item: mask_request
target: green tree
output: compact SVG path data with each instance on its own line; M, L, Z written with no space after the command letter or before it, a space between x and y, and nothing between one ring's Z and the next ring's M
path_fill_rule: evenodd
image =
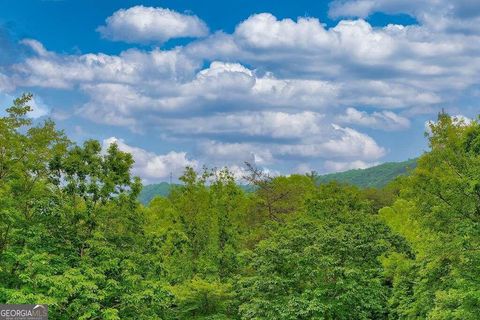
M417 168L407 180L401 192L401 198L392 207L381 210L381 214L394 231L406 238L412 248L413 256L393 254L384 261L389 276L394 286L394 293L390 302L393 316L402 319L477 319L480 308L480 184L478 178L480 174L480 125L475 121L469 124L441 113L437 122L430 125L429 141L431 150L419 159Z
M390 288L384 281L379 257L393 249L406 249L400 238L393 236L377 216L371 214L371 203L362 197L361 193L355 188L334 184L320 186L303 215L298 216L284 224L280 224L278 228L269 238L262 241L250 252L245 253L245 266L244 273L238 282L239 311L242 319L386 319L388 314L387 303Z
M15 101L13 106L7 110L8 115L0 119L0 227L1 234L0 261L0 302L5 303L49 303L51 319L86 319L101 318L108 319L131 318L142 319L165 318L171 296L159 279L159 270L150 269L152 258L143 233L137 231L143 229L144 217L135 200L141 187L139 180L129 175L133 160L130 154L122 152L114 144L103 153L97 141L88 141L81 147L69 142L62 132L55 129L53 122L48 120L34 127L28 117L30 95L25 95Z
M175 306L171 309L179 319L214 319L211 317L224 317L231 318L234 311L229 307L231 294L231 278L238 270L237 254L239 250L240 240L245 230L242 223L245 219L246 197L244 192L236 183L231 173L227 170L208 170L198 173L188 167L180 179L183 184L174 188L167 198L158 197L152 200L146 209L149 223L147 230L157 246L168 287L174 296Z

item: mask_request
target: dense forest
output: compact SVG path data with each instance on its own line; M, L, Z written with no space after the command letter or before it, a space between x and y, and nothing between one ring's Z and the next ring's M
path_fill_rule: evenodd
M49 120L33 125L28 116L30 94L16 100L0 120L0 303L48 303L50 319L385 319L479 319L480 299L480 123L466 123L442 113L427 132L430 150L422 155L410 175L399 177L381 189L364 189L336 182L318 184L315 174L272 177L251 165L246 180L254 192L245 192L227 169L197 172L187 167L179 183L166 197L157 196L146 206L137 201L142 182L130 174L134 159L114 144L104 151L98 141L89 140L77 146Z
M416 158L401 162L389 162L364 169L353 169L342 172L333 173L322 175L317 175L316 183L324 183L334 181L353 185L364 188L383 188L391 181L400 176L409 174L416 165ZM147 204L156 196L160 195L165 197L169 195L170 191L176 184L161 182L162 183L144 185L138 197L139 201L143 204ZM251 185L239 184L246 191L253 191L254 189Z

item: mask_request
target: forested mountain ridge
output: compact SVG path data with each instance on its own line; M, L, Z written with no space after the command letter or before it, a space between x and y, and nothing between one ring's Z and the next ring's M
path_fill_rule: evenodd
M421 156L412 172L381 189L365 189L333 182L318 185L314 175L269 176L257 168L249 167L248 183L255 187L253 192L245 192L226 168L220 172L206 169L199 173L188 167L180 178L181 184L164 197L157 197L146 206L139 203L140 179L131 175L134 158L113 143L105 151L97 140L88 140L79 145L72 141L49 120L34 125L28 117L30 94L15 100L0 121L0 304L48 304L49 319L142 319L188 320L327 319L455 319L477 320L480 306L480 125L476 120L467 124L442 113L430 126L429 141L430 150Z
M162 183L154 184L150 184L144 185L138 197L139 201L144 204L148 204L155 196L161 196L165 197L168 196L171 190L176 184L171 184L167 182L160 182Z
M354 185L363 188L381 188L385 186L396 178L407 174L416 167L416 163L417 159L412 159L402 162L390 162L364 169L354 169L346 171L317 176L317 183L325 183L333 181ZM145 185L139 195L139 201L144 204L148 204L155 196L167 196L173 186L166 182L160 182L162 183ZM252 189L247 186L242 186L247 191Z
M416 167L417 159L410 159L402 162L389 162L363 169L354 169L342 172L328 174L319 176L317 181L322 183L334 181L351 184L363 188L381 188L385 186L396 178L400 176L406 175Z

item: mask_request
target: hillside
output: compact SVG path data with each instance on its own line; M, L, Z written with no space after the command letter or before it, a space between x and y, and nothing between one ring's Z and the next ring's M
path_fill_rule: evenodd
M402 162L390 162L369 168L365 169L356 169L343 172L335 173L319 176L317 182L322 183L331 181L335 181L347 183L362 187L367 187L380 188L384 186L389 182L398 176L406 174L409 170L415 168L416 164L416 158ZM163 183L146 185L143 189L139 196L140 203L147 204L157 195L166 196L170 192L171 186L168 182L161 182ZM243 190L248 190L252 189L247 186L242 186Z
M175 184L171 185L166 182L160 182L162 183L155 184L145 185L140 193L138 198L140 202L144 204L148 204L154 197L159 195L162 196L167 196L169 193L171 188Z
M321 183L332 181L342 182L352 184L363 188L367 187L380 188L384 186L397 177L408 173L408 171L416 167L416 158L401 162L389 162L365 169L356 169L343 172L335 173L319 176L317 181Z

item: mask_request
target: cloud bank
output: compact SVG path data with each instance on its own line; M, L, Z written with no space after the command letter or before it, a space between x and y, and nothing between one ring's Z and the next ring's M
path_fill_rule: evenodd
M163 179L166 172L177 171L185 165L209 164L238 166L244 161L253 161L263 166L303 171L307 168L326 171L365 167L381 161L388 153L388 147L378 144L376 137L387 132L411 130L417 116L432 117L441 107L457 111L464 102L474 99L480 75L480 36L473 27L480 16L480 7L464 0L448 6L446 1L427 1L339 0L331 2L329 15L339 20L328 27L315 17L288 18L280 19L269 13L254 14L237 25L231 34L220 31L210 33L206 24L197 16L179 13L169 9L138 6L114 12L98 30L104 38L131 43L155 43L148 49L133 46L117 54L94 53L68 54L51 51L37 40L26 39L21 43L34 53L0 70L0 90L5 91L20 88L79 92L82 96L73 111L73 116L97 124L122 129L127 137L143 135L190 150L188 159L185 152L158 154L128 145L121 139L116 140L138 157L136 172L150 180ZM405 13L416 18L419 24L372 26L366 19L376 11L390 14ZM161 45L170 39L180 37L199 38L184 45L162 49Z

